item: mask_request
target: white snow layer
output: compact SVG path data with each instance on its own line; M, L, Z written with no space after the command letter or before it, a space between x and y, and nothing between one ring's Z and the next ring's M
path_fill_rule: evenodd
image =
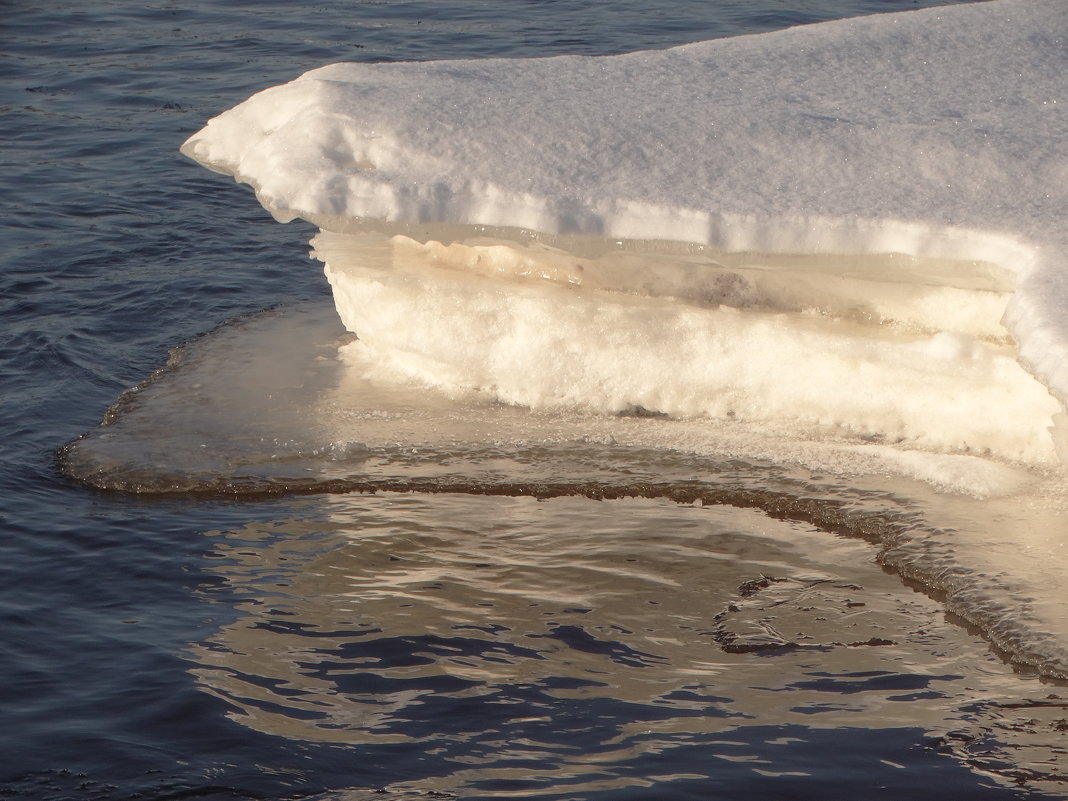
M313 244L326 265L340 315L383 371L457 391L477 390L516 404L622 411L639 407L684 416L796 424L801 431L849 431L870 441L1039 464L1057 459L1051 427L1068 395L1068 8L1063 0L994 0L982 3L866 17L622 56L330 65L258 94L214 119L183 145L184 154L253 186L262 204L281 220L304 217L324 229Z

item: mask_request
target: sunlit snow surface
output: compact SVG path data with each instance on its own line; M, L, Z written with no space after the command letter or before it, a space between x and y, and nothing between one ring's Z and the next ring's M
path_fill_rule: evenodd
M211 121L182 147L186 155L255 187L260 202L282 221L302 217L321 227L312 250L325 264L342 324L307 310L249 320L176 354L174 366L119 402L107 424L61 455L67 472L101 486L139 491L272 492L385 488L593 495L642 494L753 506L877 540L885 563L946 593L951 607L982 627L1000 647L1049 674L1068 675L1066 610L1050 588L1063 585L1060 535L1066 521L1056 429L1068 391L1068 231L1062 218L1068 206L1068 11L1061 0L994 0L988 3L856 19L613 57L331 65L259 94Z

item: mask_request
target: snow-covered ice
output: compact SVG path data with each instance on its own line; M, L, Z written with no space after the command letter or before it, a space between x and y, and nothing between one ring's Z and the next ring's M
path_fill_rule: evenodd
M994 0L982 3L867 17L622 56L331 65L265 91L212 120L182 147L187 156L255 187L259 201L281 221L302 217L321 227L313 250L325 263L341 319L359 338L353 358L389 380L417 380L456 395L471 392L520 405L616 412L637 409L792 431L800 440L845 442L826 460L834 467L858 452L887 468L983 496L1017 486L1021 469L1042 469L1067 450L1051 432L1068 396L1068 10L1063 0Z

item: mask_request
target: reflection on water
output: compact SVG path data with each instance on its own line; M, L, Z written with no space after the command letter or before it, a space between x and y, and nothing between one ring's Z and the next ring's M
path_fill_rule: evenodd
M1068 523L1068 498L1060 475L1031 470L1026 491L980 501L892 475L897 461L918 460L947 477L963 471L972 482L985 471L994 485L1018 471L1000 462L957 454L924 454L856 442L828 430L808 440L768 426L743 425L736 421L532 411L472 397L453 398L415 386L377 382L369 365L337 356L345 336L329 304L315 303L242 318L175 350L170 365L124 396L111 408L103 424L61 450L60 466L69 475L101 489L216 497L392 491L508 496L617 498L638 497L750 508L877 543L882 564L923 585L1018 662L1051 677L1068 680L1068 601L1059 590L1065 579L1062 532Z
M387 771L381 779L394 790L456 792L466 797L547 796L647 787L711 787L723 780L738 788L750 780L815 787L845 770L871 771L873 783L893 772L900 789L915 780L893 763L896 732L918 728L933 738L964 725L963 705L996 696L1012 673L977 640L944 620L937 605L876 567L871 546L749 510L638 499L599 502L590 499L387 494L325 496L302 517L212 534L216 568L240 600L240 616L191 652L202 689L229 702L235 721L278 736L410 757L403 775ZM835 729L836 756L813 761L812 749ZM842 737L841 728L885 731L884 736ZM919 760L913 734L898 759ZM925 798L938 783L915 789Z
M774 431L643 416L550 415L379 383L336 357L341 332L328 307L274 311L233 322L175 352L172 364L118 401L101 427L63 449L65 472L99 488L211 497L293 495L291 517L213 533L214 567L239 600L239 616L192 650L198 682L250 730L358 762L361 786L488 797L619 794L650 787L658 800L727 788L734 794L803 783L812 798L841 797L842 788L909 787L909 798L943 798L977 779L959 774L944 787L930 777L958 758L973 768L1001 775L1056 776L1061 702L1030 677L1021 683L984 643L943 619L944 607L880 570L876 560L920 585L1016 659L1051 677L1065 675L1059 547L1067 507L1060 492L978 501L884 474L863 459L824 475L805 468L804 458L759 458L764 442L780 454L792 444ZM864 446L843 446L832 434L803 444L804 454L862 455Z

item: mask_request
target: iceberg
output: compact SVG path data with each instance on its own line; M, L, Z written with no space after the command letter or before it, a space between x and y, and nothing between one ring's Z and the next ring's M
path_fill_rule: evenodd
M186 156L253 187L260 202L281 222L300 217L320 227L312 252L324 262L343 325L358 336L356 359L374 374L525 406L728 420L789 432L808 441L846 436L896 469L916 474L914 452L984 458L1037 470L1058 464L1057 422L1068 397L1068 230L1063 221L1068 202L1068 17L1060 0L996 1L865 17L620 56L330 65L260 93L213 119L182 146Z

